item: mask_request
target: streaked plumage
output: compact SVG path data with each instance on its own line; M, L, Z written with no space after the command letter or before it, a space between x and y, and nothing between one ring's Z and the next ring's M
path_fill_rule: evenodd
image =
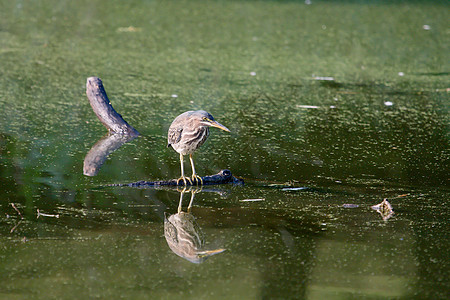
M181 177L178 179L183 181L186 186L186 180L192 184L192 181L188 177L184 176L183 156L189 154L192 168L192 179L202 183L201 177L196 174L192 154L205 142L209 135L209 127L216 127L229 132L227 128L216 121L214 119L212 115L205 111L201 110L197 111L188 111L175 118L170 127L168 133L168 147L171 147L180 154L181 170Z
M192 190L190 188L191 198L187 208L187 212L183 212L182 209L183 197L186 191L186 187L180 192L180 200L177 213L172 215L165 213L164 216L164 234L167 242L171 250L177 255L194 263L200 263L212 255L222 253L226 249L204 250L204 238L203 233L197 223L194 216L190 213L193 203L194 197L196 192L202 189Z
M221 253L226 249L204 250L204 242L203 233L196 222L194 217L191 213L180 212L172 215L165 214L164 223L164 235L169 246L172 251L179 256L193 263L200 263L207 259L210 256Z

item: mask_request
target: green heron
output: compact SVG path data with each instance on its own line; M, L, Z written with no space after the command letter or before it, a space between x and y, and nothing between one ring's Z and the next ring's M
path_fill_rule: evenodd
M188 111L175 118L168 131L168 147L171 147L180 154L181 172L181 176L177 181L177 185L180 180L183 180L185 187L188 180L191 185L193 180L197 183L203 184L201 177L196 174L193 158L193 154L206 140L209 134L209 127L215 127L230 132L230 130L221 124L214 120L213 116L207 112L202 110L197 111ZM192 180L184 175L184 155L189 155L192 171Z

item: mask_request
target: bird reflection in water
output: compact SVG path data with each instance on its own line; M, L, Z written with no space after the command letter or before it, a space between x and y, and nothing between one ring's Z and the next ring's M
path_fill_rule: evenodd
M179 256L193 263L201 263L211 256L217 254L222 253L226 249L207 250L203 250L204 244L203 234L194 217L190 212L192 207L195 194L201 191L201 189L192 187L189 189L185 188L181 191L179 204L177 213L170 215L166 213L164 220L164 235L169 246L172 251ZM183 197L186 192L191 192L191 198L186 212L182 212L182 207Z

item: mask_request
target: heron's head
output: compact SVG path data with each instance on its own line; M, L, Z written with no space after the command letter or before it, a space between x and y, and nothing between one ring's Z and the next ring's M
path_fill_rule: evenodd
M221 129L225 131L230 132L230 130L228 128L216 121L215 120L212 115L205 111L201 110L199 111L195 111L194 114L196 118L201 126L215 127Z

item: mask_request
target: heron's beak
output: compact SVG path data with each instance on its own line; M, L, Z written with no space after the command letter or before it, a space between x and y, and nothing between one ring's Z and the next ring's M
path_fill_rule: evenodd
M221 124L216 121L212 121L208 122L208 124L209 126L218 128L228 132L230 132L230 130L223 125Z
M217 250L212 250L200 251L198 254L198 255L200 258L207 257L224 252L227 249L215 249Z

